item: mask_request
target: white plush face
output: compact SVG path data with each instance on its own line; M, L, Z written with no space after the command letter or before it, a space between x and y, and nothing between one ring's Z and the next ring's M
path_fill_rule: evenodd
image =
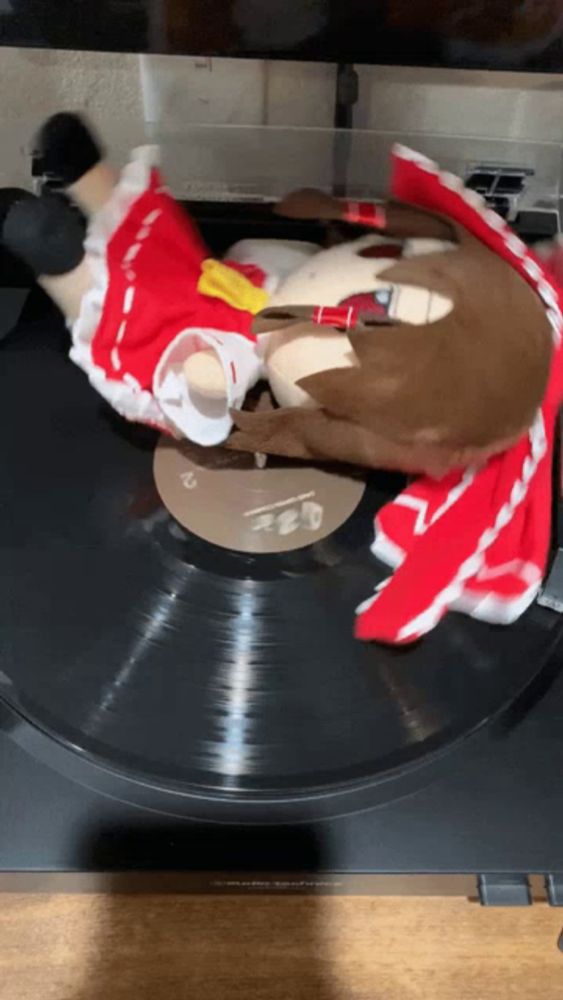
M283 281L270 300L269 307L293 305L318 306L355 306L365 314L421 325L437 321L449 313L454 306L449 299L423 288L391 283L384 275L398 259L453 250L454 244L428 239L397 240L374 234L370 235L320 252L311 257ZM312 400L295 383L303 377L329 368L354 366L357 362L347 336L319 326L318 332L302 335L296 330L284 330L264 335L264 350L271 387L278 402L283 406L314 405Z
M413 324L425 324L442 318L452 309L452 303L441 295L413 286L394 284L385 278L385 274L400 257L406 258L453 249L453 244L430 239L416 239L401 241L374 234L320 252L305 262L283 282L271 298L270 306L287 305L313 305L332 306L353 304L349 300L358 299L362 311L370 311L370 302L375 315L384 315Z

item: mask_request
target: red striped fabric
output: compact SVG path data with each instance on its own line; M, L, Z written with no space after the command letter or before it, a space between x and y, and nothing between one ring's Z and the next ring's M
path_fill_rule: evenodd
M312 321L316 324L324 326L330 326L339 328L350 329L356 325L358 320L358 310L352 307L316 307L313 312Z
M366 202L361 202L347 201L345 204L343 219L347 222L381 230L386 229L386 214L384 206Z
M454 472L438 481L423 476L377 513L374 553L395 571L358 610L356 637L394 644L413 642L432 629L449 610L458 610L492 623L507 624L516 620L536 598L546 566L550 534L554 429L556 414L563 398L563 295L557 282L549 281L549 273L500 218L484 205L480 207L433 164L406 149L395 149L392 194L396 198L457 220L522 275L541 298L553 329L554 351L550 377L542 406L529 432L518 443L477 470Z

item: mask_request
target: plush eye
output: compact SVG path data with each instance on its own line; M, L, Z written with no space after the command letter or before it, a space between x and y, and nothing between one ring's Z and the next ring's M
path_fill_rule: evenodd
M390 285L389 287L377 289L373 292L362 293L350 296L339 303L339 306L347 307L351 307L357 310L362 316L385 317L389 316L389 311L392 299L393 290Z

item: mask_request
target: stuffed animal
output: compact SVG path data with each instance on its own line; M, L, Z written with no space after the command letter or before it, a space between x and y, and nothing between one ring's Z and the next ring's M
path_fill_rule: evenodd
M349 204L314 191L296 192L276 207L278 212L291 217L335 219L366 226L370 235L324 250L311 244L243 240L222 262L210 256L191 220L173 201L153 163L153 150L139 150L119 179L104 160L99 143L80 117L64 113L48 120L34 142L41 172L60 183L91 219L85 243L78 218L62 200L52 195L18 198L8 210L2 228L4 242L32 266L42 285L61 307L72 327L72 359L85 370L95 388L126 418L145 422L195 442L309 459L326 459L440 475L453 467L483 461L517 439L529 425L545 390L551 353L549 326L541 303L514 271L461 223L413 204L392 202L378 206ZM265 414L240 414L248 389L265 376L281 409ZM395 156L399 165L411 162L408 153ZM238 430L230 439L233 415Z
M61 307L73 329L71 355L97 389L122 415L199 443L311 460L334 460L424 474L377 514L374 552L396 572L358 612L357 636L393 643L414 641L434 626L449 609L461 610L488 621L510 623L531 603L541 586L549 546L552 457L555 418L563 395L562 312L558 285L506 224L456 178L404 147L394 149L390 200L380 205L345 202L316 191L295 192L276 211L293 218L316 218L363 226L368 234L326 249L307 244L243 241L222 262L211 257L190 219L170 196L147 150L139 151L119 179L104 161L97 141L76 115L59 115L45 124L35 144L42 172L59 183L90 218L86 240L77 214L60 197L10 192L0 201L0 230L4 243L32 267L43 287ZM266 376L279 406L269 412L243 412L247 390Z

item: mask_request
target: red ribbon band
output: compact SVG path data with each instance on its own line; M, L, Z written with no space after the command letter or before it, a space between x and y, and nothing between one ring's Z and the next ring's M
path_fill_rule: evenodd
M386 229L386 213L385 208L381 205L365 202L360 202L346 201L344 204L344 213L343 218L347 222L381 230Z
M330 326L339 328L350 329L357 325L358 317L358 310L352 307L321 307L314 308L312 317L312 321L316 324L324 326Z

